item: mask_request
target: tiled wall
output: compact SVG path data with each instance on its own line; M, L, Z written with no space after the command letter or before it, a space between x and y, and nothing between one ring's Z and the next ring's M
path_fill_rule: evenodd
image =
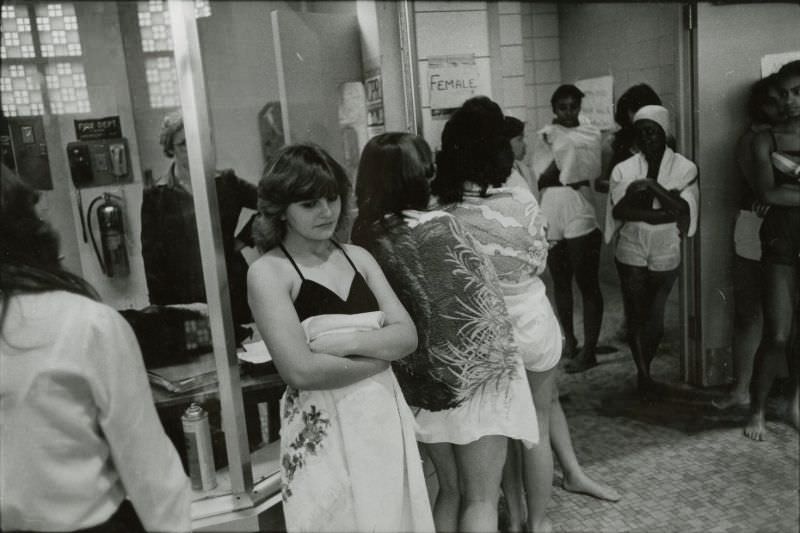
M438 146L443 121L432 120L426 84L429 56L452 55L474 53L478 67L486 77L481 93L491 97L501 105L506 113L526 122L530 142L532 132L550 121L552 116L548 98L561 80L559 41L558 10L555 3L501 2L440 2L420 1L414 3L420 92L423 114L423 134L434 149Z
M525 87L526 83L524 56L522 3L518 2L499 2L498 7L498 34L500 54L501 82L502 95L498 95L498 99L502 99L502 105L505 113L516 117L523 121L527 120L527 111Z
M556 3L536 3L527 5L531 13L524 18L523 35L525 40L526 86L529 124L527 129L531 133L551 122L553 116L549 98L561 82L561 55L559 39L558 9Z

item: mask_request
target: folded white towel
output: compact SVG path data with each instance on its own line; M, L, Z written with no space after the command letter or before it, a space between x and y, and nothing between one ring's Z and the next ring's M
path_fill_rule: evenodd
M379 329L383 326L385 319L385 314L381 311L370 312L355 314L330 314L318 315L310 317L301 322L308 343L324 335L335 333L342 333L362 331L367 331Z

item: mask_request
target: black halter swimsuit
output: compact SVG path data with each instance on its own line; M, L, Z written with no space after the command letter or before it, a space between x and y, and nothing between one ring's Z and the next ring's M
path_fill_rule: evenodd
M800 207L778 206L773 205L766 214L760 230L760 236L762 248L762 261L775 264L782 264L791 266L800 264ZM786 173L775 167L773 162L774 181L777 185L797 183L797 176ZM778 150L777 141L774 133L772 133L773 151L796 157L800 155L797 151Z
M294 305L300 321L310 317L325 314L355 314L380 310L378 303L363 277L342 247L334 241L330 241L342 252L354 271L354 275L345 301L337 294L327 287L317 282L305 278L295 261L284 247L280 245L281 249L296 270L301 279L301 286L294 301Z

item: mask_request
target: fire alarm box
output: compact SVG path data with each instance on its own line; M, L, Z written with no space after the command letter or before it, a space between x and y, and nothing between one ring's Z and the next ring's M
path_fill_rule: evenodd
M44 125L42 116L20 117L0 117L0 149L2 153L3 164L14 170L20 178L33 188L40 190L52 190L53 186Z
M77 188L93 187L123 183L130 183L132 179L127 138L122 138L112 139L102 139L70 142L67 146L67 155L71 174L73 182Z

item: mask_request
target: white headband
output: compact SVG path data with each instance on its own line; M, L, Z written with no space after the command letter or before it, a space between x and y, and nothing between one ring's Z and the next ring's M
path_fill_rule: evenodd
M665 107L658 105L646 105L639 109L635 114L633 118L634 123L639 120L646 119L651 120L660 125L666 135L669 135L670 131L669 124L669 112Z

